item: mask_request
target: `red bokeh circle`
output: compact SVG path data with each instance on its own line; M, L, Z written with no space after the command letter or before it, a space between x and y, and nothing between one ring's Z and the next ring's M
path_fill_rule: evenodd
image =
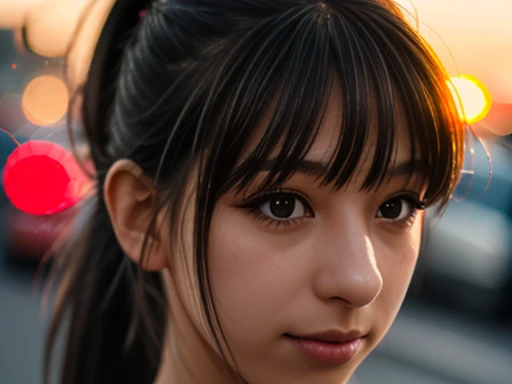
M84 188L86 184L86 177L76 162L72 154L60 145L46 141L32 140L18 146L11 154L7 160L3 174L3 183L6 194L14 206L24 212L36 215L44 215L53 214L66 209L77 203L83 195Z

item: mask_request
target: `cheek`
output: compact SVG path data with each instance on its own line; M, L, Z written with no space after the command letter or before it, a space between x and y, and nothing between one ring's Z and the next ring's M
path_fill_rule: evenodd
M407 234L381 246L386 250L381 254L377 262L383 279L383 288L375 303L378 320L377 322L383 334L390 327L402 304L411 280L417 260L420 248L422 232L422 221L420 217Z
M261 232L255 230L254 225L232 210L226 209L222 212L215 212L210 232L209 249L210 274L214 298L224 330L238 338L248 340L251 336L260 337L254 331L262 328L262 324L279 324L278 314L286 312L286 307L291 304L298 291L304 289L300 283L304 270L299 263L301 250L291 242L285 245L281 242L278 247L270 238L264 237Z

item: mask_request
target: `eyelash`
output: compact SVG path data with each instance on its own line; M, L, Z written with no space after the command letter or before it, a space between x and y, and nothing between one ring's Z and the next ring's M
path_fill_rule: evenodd
M306 219L315 217L313 210L307 198L299 192L294 190L280 189L277 189L265 192L258 195L247 198L245 203L240 207L245 209L262 223L274 229L287 228L298 225ZM277 197L279 195L286 195L298 200L304 207L306 213L303 217L279 220L273 219L262 212L261 209L262 205L268 202L273 198Z
M262 223L275 229L284 228L288 228L299 224L306 219L315 217L314 212L307 198L302 194L295 190L277 189L262 193L258 195L247 198L245 203L240 206L256 217ZM304 207L306 213L303 217L279 220L273 219L261 211L262 205L268 202L279 195L284 195L299 200ZM402 193L389 197L379 206L378 213L384 204L393 200L405 201L411 207L411 213L404 219L396 221L389 219L381 218L390 226L395 229L405 229L411 227L414 222L419 211L424 210L426 206L425 202L421 201L419 197L413 193Z
M397 229L405 229L411 227L414 223L418 212L424 210L426 207L426 203L419 198L415 193L404 193L402 192L386 199L379 207L378 211L380 211L381 207L386 203L396 199L403 201L410 205L411 209L411 213L405 218L401 220L396 221L388 219L389 220L384 219L392 228Z

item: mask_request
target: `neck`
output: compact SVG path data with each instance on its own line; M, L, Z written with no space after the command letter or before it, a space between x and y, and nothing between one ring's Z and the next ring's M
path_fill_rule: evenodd
M170 306L170 318L167 325L167 330L158 374L153 384L202 384L213 383L226 384L235 382L235 376L207 338L199 332L198 327L187 314L185 306L178 296L176 288L170 278L165 277Z

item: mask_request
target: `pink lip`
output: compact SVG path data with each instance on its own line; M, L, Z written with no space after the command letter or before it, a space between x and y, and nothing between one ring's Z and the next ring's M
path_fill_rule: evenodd
M297 336L288 334L285 336L292 346L300 352L306 358L316 363L328 365L337 365L346 363L354 357L362 347L364 335L357 332L353 332L345 334L335 331L330 331L321 333L301 336Z

